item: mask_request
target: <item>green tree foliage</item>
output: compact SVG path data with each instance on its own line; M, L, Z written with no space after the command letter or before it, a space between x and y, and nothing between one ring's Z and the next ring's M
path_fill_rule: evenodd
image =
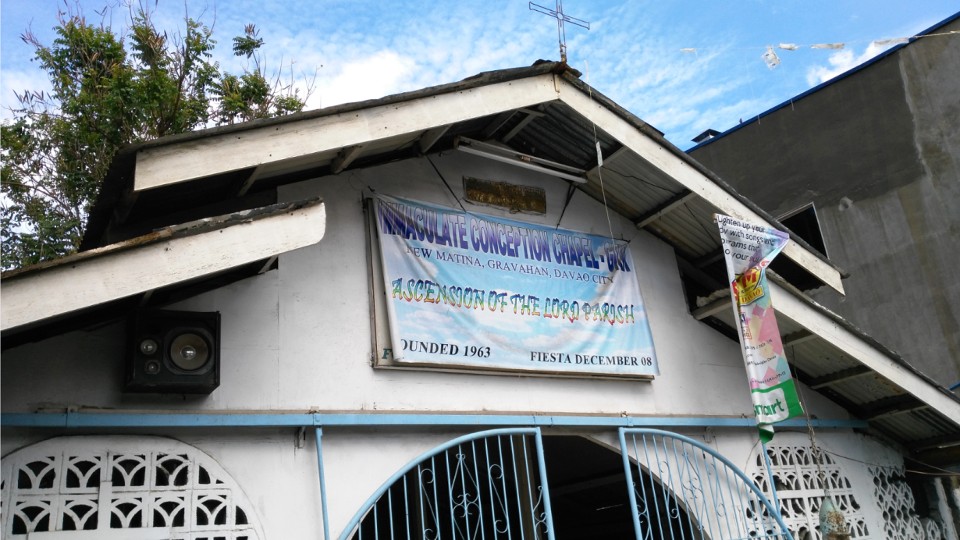
M130 9L126 30L119 32L108 26L91 24L80 14L62 14L52 44L45 45L29 32L21 38L34 49L36 61L52 84L49 94L27 91L19 95L13 118L0 125L2 142L2 224L2 269L11 269L73 253L81 240L85 221L115 153L124 145L201 128L302 111L307 96L300 96L291 84L281 84L279 74L269 78L259 58L263 41L252 24L233 40L233 54L246 59L248 66L241 74L225 73L211 57L215 44L210 27L186 17L184 30L172 36L154 27L149 11L142 7Z

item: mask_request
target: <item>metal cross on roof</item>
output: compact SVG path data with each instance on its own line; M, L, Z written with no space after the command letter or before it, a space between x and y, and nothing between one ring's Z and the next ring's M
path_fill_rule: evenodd
M581 19L576 18L563 13L562 4L562 0L556 0L556 9L552 10L546 7L530 2L529 3L529 9L556 18L558 27L558 35L559 41L561 62L565 64L567 61L564 23L568 22L584 28L590 30L590 23Z

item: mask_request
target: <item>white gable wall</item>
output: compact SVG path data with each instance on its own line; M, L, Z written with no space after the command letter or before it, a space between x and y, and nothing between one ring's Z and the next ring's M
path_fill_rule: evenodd
M2 405L6 413L70 407L195 410L318 410L322 411L479 412L486 411L549 414L751 416L752 412L739 345L694 319L686 309L673 249L610 211L614 237L629 239L662 373L652 381L427 372L372 369L366 222L361 199L375 192L456 207L451 195L425 159L415 159L282 187L280 195L286 201L321 195L327 208L326 236L319 244L281 255L278 269L178 303L169 308L222 312L221 386L208 396L122 394L125 338L120 324L65 335L6 351L2 365L3 386ZM567 183L562 180L457 152L431 158L459 196L462 175L544 187L548 197L546 216L515 215L510 217L542 224L556 224L562 209ZM559 226L594 234L609 234L603 205L577 192ZM847 418L842 408L831 406L817 414L822 418ZM465 204L468 210L497 215L496 209Z
M438 413L534 413L550 415L655 416L753 416L739 345L697 321L688 313L672 248L610 211L613 236L629 240L662 374L650 381L384 370L371 369L371 331L366 221L361 200L374 192L454 207L458 205L426 159L413 159L280 187L280 200L288 201L320 196L326 205L326 235L319 244L281 255L278 269L167 307L222 313L221 386L208 396L122 394L126 334L121 323L56 337L3 352L2 403L3 412L62 411L67 408L96 408L141 411L290 411ZM255 505L268 538L303 537L320 526L316 457L309 429L304 447L297 448L292 430L232 431L224 428L201 434L198 430L153 430L201 447L231 472ZM372 491L403 464L430 447L474 429L458 428L398 430L329 428L323 436L332 531L336 535ZM462 175L546 188L547 216L513 215L509 217L541 224L556 225L566 196L566 181L453 151L431 157L458 197L462 194ZM595 234L609 234L604 206L577 191L563 217L560 227ZM746 462L757 436L752 429L729 429L712 440L739 465ZM818 418L847 418L845 411L804 387L804 394ZM3 454L47 435L37 431L4 430ZM470 211L496 215L505 212L464 204Z

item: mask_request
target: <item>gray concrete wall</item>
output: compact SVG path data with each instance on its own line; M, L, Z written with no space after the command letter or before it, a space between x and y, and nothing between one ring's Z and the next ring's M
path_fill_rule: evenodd
M848 76L840 78L778 110L692 150L690 154L776 217L812 202L817 210L829 258L851 274L845 281L846 299L824 289L812 292L818 301L844 316L946 387L960 381L960 152L960 40L957 36L934 36L918 40ZM937 32L960 29L960 21L954 20Z

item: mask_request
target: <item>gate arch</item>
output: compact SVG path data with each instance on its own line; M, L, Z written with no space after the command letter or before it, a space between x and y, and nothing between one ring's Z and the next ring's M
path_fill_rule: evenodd
M340 536L340 540L370 538L441 539L555 538L541 434L538 428L487 430L455 439L417 457L384 483L362 506ZM662 430L621 428L618 433L635 535L638 540L666 539L705 540L720 538L731 540L794 540L781 517L757 486L737 467L713 449L688 437Z
M13 452L3 458L0 485L2 496L2 537L12 539L43 531L52 537L115 538L221 538L229 540L262 540L263 534L252 506L240 487L214 459L193 446L169 438L150 436L64 436L43 441Z
M444 538L484 539L513 538L554 539L549 495L543 458L542 437L538 427L488 430L453 439L417 457L386 481L364 504L345 528L339 539L396 538L438 540Z
M682 538L694 540L719 538L738 539L772 539L793 540L792 535L777 510L745 473L715 450L691 438L667 431L641 428L619 428L619 434L622 457L627 480L636 536L637 540L650 540L656 538ZM647 489L657 482L664 488L654 496Z

